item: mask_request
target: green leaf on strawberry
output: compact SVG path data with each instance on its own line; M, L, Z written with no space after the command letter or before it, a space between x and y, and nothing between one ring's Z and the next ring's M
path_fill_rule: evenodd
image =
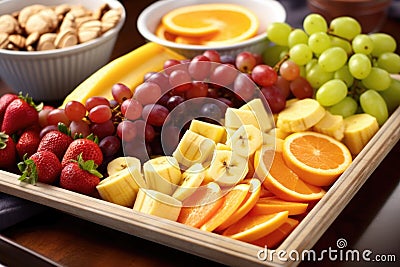
M19 162L17 165L22 174L19 178L20 181L29 183L34 185L37 183L38 179L38 174L35 162L32 159L28 158L27 160L26 155L25 155L22 162Z
M97 164L95 164L94 160L90 160L84 161L83 157L82 159L82 154L83 153L79 154L77 158L77 162L80 168L100 178L104 177L103 176L98 170L97 172Z
M27 95L23 96L22 92L19 92L19 93L18 97L26 102L31 106L35 108L37 112L41 111L43 107L43 102L42 102L39 104L34 103L33 98L28 95L30 94L25 94Z

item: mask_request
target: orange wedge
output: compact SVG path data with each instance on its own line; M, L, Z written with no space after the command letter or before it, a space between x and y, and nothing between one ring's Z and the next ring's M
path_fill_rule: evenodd
M286 218L288 219L277 229L269 234L266 235L262 237L261 238L250 242L251 243L258 246L263 247L271 248L273 249L277 247L293 230L299 223L299 221L295 219L290 218Z
M257 34L259 23L257 16L254 13L240 5L228 4L217 4L203 4L186 6L172 10L163 16L162 20L162 24L167 31L175 35L186 37L206 37L207 41L201 44L210 45L214 45L239 42L250 38Z
M237 210L230 216L228 220L227 220L218 227L217 226L216 231L220 231L225 229L231 225L235 223L245 216L254 206L257 202L259 198L261 191L262 186L260 181L256 178L251 178L253 179L247 179L243 182L250 185L250 187L249 191Z
M199 187L189 198L185 199L184 204L177 220L178 222L194 227L198 228L202 225L208 220L217 212L224 202L224 198L222 198L222 193L219 185L213 182L211 182L204 186Z
M283 158L282 152L276 151L272 149L264 149L256 170L258 177L263 178L263 186L280 198L284 200L306 202L315 201L321 199L325 192L322 188L307 183L300 179L298 175L287 166Z
M298 215L303 213L307 211L308 203L295 202L291 201L287 201L280 199L276 197L266 197L262 198L259 198L257 202L254 206L252 210L250 211L252 215L269 214L270 214L282 211L288 211L290 216L291 215Z
M223 233L224 236L227 236L237 240L240 240L246 242L250 242L258 239L276 230L288 219L288 214L287 210L282 212L265 215L259 215L253 216L248 214L243 218L236 223L227 228Z
M300 178L308 183L319 186L327 186L332 184L346 169L352 163L352 157L348 148L342 143L329 136L314 132L299 132L289 135L285 140L283 146L283 156L286 163Z
M208 220L200 227L201 230L212 232L218 227L230 218L239 207L247 195L250 189L250 184L238 184L231 189L224 197L224 201L222 205L218 211Z

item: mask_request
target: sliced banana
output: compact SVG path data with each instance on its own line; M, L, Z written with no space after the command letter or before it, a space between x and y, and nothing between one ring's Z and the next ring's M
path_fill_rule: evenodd
M119 157L114 159L108 163L107 168L107 172L109 176L110 176L128 167L133 167L138 169L140 174L141 172L141 163L139 159L135 157L127 156L123 156L125 157Z
M151 159L144 163L143 168L144 176L147 186L147 188L151 189L156 190L165 194L170 195L175 191L177 185L181 183L181 171L179 165L177 161L174 157L168 156L161 156L156 158Z
M194 119L194 120L191 121L189 129L190 130L212 140L216 143L220 142L225 138L226 134L226 132L225 127L218 125Z
M96 188L101 198L107 201L124 206L128 207L132 207L135 201L136 196L139 189L146 187L145 182L137 167L133 167L123 169L118 172L114 173L103 180L96 186Z
M250 124L260 129L260 122L253 111L251 110L247 110L232 108L227 108L225 115L225 127L233 129L237 129L243 125L247 125Z
M182 175L182 182L180 186L176 188L176 189L172 196L173 197L181 201L185 200L188 197L195 192L196 189L200 186L204 179L206 174L206 170L200 163L196 163L186 170Z
M248 161L238 154L228 150L215 150L210 166L207 173L207 177L210 178L217 183L222 186L230 186L234 185L243 180L246 176L248 172Z
M243 105L238 109L243 110L249 110L253 112L258 121L259 129L264 133L265 133L271 130L274 126L274 119L272 114L268 114L268 113L261 99L259 98L255 98Z
M232 151L245 158L247 158L253 154L263 143L263 137L262 133L259 129L252 125L243 125L237 129L229 140L227 145L231 147Z
M203 136L190 130L187 130L181 139L176 149L172 154L183 167L187 168L196 163L200 163L204 166L208 166L215 148L215 142L209 138Z
M134 204L133 209L140 212L156 216L170 220L175 221L177 220L181 210L182 206L182 202L166 194L153 190L140 188L138 192L136 200Z
M343 116L339 115L334 115L332 114L328 111L326 111L324 117L316 124L312 127L313 131L325 134L330 136L334 138L339 141L343 140L344 134L344 130L345 126L343 118Z

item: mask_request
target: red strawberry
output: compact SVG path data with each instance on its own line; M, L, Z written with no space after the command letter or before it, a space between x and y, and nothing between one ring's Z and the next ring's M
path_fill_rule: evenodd
M95 193L96 187L99 183L102 176L96 169L97 167L93 160L84 161L81 154L77 156L77 160L68 162L62 170L60 178L60 187L69 190L87 195L92 195Z
M26 128L30 126L38 123L38 110L41 110L41 105L37 106L33 103L32 98L27 96L26 97L20 96L18 98L13 100L7 107L5 111L4 117L1 130L7 134L12 134L18 131Z
M57 155L61 162L65 152L73 140L69 134L65 125L60 124L58 128L60 129L58 130L54 130L47 133L46 133L40 141L38 148L38 151L50 151Z
M40 131L38 127L30 127L22 133L16 145L16 149L18 154L21 159L26 155L26 157L29 157L34 154L37 150L40 142L40 138L39 137Z
M8 105L14 100L18 98L19 97L15 94L9 93L8 94L4 94L0 99L0 124L1 126L4 117L5 111Z
M87 161L88 160L93 160L95 164L99 166L102 163L103 159L103 155L101 150L96 142L92 140L85 138L81 138L73 141L69 146L61 162L63 167L72 160L76 160L78 156L78 155L82 154L82 156L83 160Z
M19 180L33 184L36 184L36 182L40 182L44 183L51 184L55 183L59 177L61 172L61 164L59 160L55 154L49 151L43 151L35 153L30 157L19 163L18 162L18 167L22 173Z
M0 132L0 168L8 169L12 167L12 166L16 164L16 151L15 144L12 138L10 137L6 134L2 132Z

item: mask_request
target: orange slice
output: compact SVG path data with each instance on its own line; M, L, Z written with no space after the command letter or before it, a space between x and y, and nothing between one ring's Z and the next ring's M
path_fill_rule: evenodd
M290 216L291 215L298 215L303 213L307 211L308 203L295 202L291 201L287 201L280 199L276 197L263 197L265 198L260 198L254 206L252 210L250 211L252 215L269 214L270 214L282 211L288 211Z
M299 223L299 221L295 219L289 218L279 227L279 228L269 234L266 235L262 237L261 238L250 242L251 243L258 246L263 247L271 248L273 249L277 247L293 230Z
M311 184L319 186L327 186L332 184L346 169L352 163L352 156L348 148L342 143L329 136L314 132L299 132L289 135L285 140L283 146L283 156L286 163L301 179Z
M224 197L225 201L217 212L207 221L200 227L201 230L212 232L218 227L230 218L233 213L237 210L247 195L250 189L250 184L238 184L229 191Z
M199 187L189 198L185 199L184 204L177 220L178 222L194 227L198 228L202 225L214 215L219 209L222 205L224 201L221 190L218 184L212 182L204 186Z
M300 179L298 175L287 166L283 158L282 152L276 151L272 149L265 149L262 153L258 166L256 170L258 177L264 178L263 185L270 191L283 200L304 202L315 201L321 199L325 192L322 188L307 183Z
M235 223L245 216L254 206L257 202L260 196L262 186L260 181L256 178L251 178L253 179L248 179L243 182L250 185L250 187L249 191L237 210L230 216L228 220L227 220L218 227L217 226L216 231L220 231L225 229L231 225Z
M259 215L253 216L249 214L236 223L227 228L223 233L224 236L227 236L237 240L240 240L246 242L250 242L258 239L276 230L288 219L288 214L287 210L282 212L265 215Z
M167 31L163 25L161 23L157 28L155 34L160 38L170 41L174 42L176 40L177 36Z
M236 43L253 37L258 32L259 22L257 16L249 10L239 5L229 4L219 4L203 4L186 6L172 10L162 17L162 23L168 32L179 36L192 37L204 37L211 36L211 39L205 42L206 45L215 45L225 43Z

